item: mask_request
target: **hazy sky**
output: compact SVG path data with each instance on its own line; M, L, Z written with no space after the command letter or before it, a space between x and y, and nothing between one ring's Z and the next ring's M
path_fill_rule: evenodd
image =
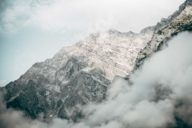
M69 45L84 37L90 33L98 31L104 31L111 28L120 30L124 32L132 30L132 31L139 32L143 27L154 25L163 18L167 17L175 11L184 0L0 0L0 72L0 86L4 85L9 82L18 78L22 74L34 63L38 61L42 61L53 56L60 48L66 45Z

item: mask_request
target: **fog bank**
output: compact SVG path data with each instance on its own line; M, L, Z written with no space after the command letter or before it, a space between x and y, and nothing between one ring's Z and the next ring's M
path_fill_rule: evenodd
M186 32L180 34L169 41L168 47L161 51L156 53L149 59L145 63L142 68L134 73L130 78L132 84L131 85L126 81L122 79L119 79L111 85L108 91L106 100L99 104L91 104L86 106L83 110L85 117L86 118L76 123L64 120L58 119L54 119L52 123L48 125L38 121L32 121L23 117L20 113L12 110L7 110L7 112L1 110L0 117L0 122L3 122L5 128L25 128L26 126L29 128L40 128L44 127L53 128L122 128L169 128L178 125L178 120L185 123L186 126L192 126L192 108L191 110L192 102L191 98L192 94L192 78L191 80L192 72L192 56L191 52L192 46L192 33ZM21 122L18 124L16 123Z

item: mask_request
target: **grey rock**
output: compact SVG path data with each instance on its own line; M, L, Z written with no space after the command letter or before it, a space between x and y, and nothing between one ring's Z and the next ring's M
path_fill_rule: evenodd
M162 49L167 46L167 43L168 41L179 33L186 31L192 31L192 4L191 0L187 0L187 1L183 3L180 7L178 11L177 11L172 15L166 19L164 19L160 22L154 27L154 33L151 39L147 44L144 49L143 49L140 51L136 60L135 69L136 69L142 65L144 61L145 60L156 52Z
M34 64L28 71L17 80L0 89L4 94L4 98L8 108L10 107L15 109L22 110L28 116L35 119L49 120L55 117L70 119L76 121L84 116L81 112L83 106L92 102L98 103L103 101L106 96L106 92L112 81L118 78L114 76L126 77L124 78L132 86L132 81L128 80L133 71L142 66L143 62L154 53L164 48L169 40L179 33L184 31L188 31L192 30L192 0L188 0L183 4L181 5L179 10L166 19L164 19L155 26L145 28L139 33L129 32L123 33L113 29L106 32L92 34L87 38L76 43L75 45L62 48L54 57L43 62ZM164 88L157 88L158 93L161 95ZM158 95L155 101L164 97ZM162 95L169 95L169 89L167 93Z

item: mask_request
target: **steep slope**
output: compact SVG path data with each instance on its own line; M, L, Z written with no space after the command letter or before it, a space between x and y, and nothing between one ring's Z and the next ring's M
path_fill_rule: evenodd
M150 41L149 41L144 49L142 49L138 55L135 67L136 68L141 66L146 58L150 57L154 52L158 51L168 44L166 43L172 38L179 33L186 31L191 31L192 29L192 0L187 0L186 2L181 5L178 11L177 11L172 15L166 19L162 19L162 21L157 24L154 28L154 33Z
M106 32L92 34L84 40L77 42L74 46L65 47L58 52L54 57L43 62L34 64L28 71L17 80L8 84L3 90L7 107L18 109L24 111L29 116L33 118L50 119L54 117L58 117L76 120L80 117L82 117L81 110L82 106L91 102L101 102L105 97L107 89L114 77L117 75L122 77L129 76L133 71L141 66L145 59L151 56L155 52L166 46L166 42L179 33L184 31L188 31L192 29L192 0L187 0L180 8L178 11L168 18L163 20L155 26L146 28L137 34L132 32L122 33L115 30L110 30Z
M81 110L81 106L90 102L101 102L105 97L108 85L110 84L115 75L125 76L129 74L134 67L134 63L138 53L144 47L151 37L153 32L153 28L145 28L141 33L137 34L132 32L122 33L115 30L110 30L106 32L93 34L72 46L66 47L62 49L52 58L42 62L34 64L28 71L17 80L8 84L4 89L5 95L5 99L7 106L24 111L29 117L35 118L50 119L54 117L58 117L76 120L77 117L82 116L80 112Z

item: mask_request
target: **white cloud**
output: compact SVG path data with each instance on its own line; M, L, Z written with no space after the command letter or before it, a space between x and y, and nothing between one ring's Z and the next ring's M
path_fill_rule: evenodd
M84 108L84 113L86 117L79 122L74 122L58 119L54 119L52 123L48 126L37 121L32 121L25 118L20 114L16 113L16 115L9 118L13 120L8 120L9 116L15 113L9 110L8 109L8 114L6 111L2 111L4 116L1 116L0 121L4 121L10 125L7 126L17 126L33 128L40 128L44 127L53 128L60 128L64 127L69 128L125 128L166 128L176 123L174 117L176 115L188 124L192 125L191 113L192 113L191 105L192 101L191 98L192 82L191 78L192 72L192 60L191 49L192 45L191 40L191 33L182 33L169 42L169 47L157 53L150 58L143 66L143 68L131 76L131 79L133 83L132 85L126 84L127 83L119 78L115 81L109 90L107 99L103 102L99 104L90 104ZM28 123L24 123L18 125L18 123L23 121Z
M1 46L6 46L6 50L4 47L0 47L0 51L5 55L1 59L1 69L2 71L0 79L5 79L9 81L17 79L22 74L33 64L38 61L42 61L54 55L62 46L72 44L93 32L100 31L104 31L108 29L117 29L121 31L130 31L130 30L138 32L143 28L147 26L156 24L162 17L166 17L173 13L184 0L146 0L26 0L1 0L0 5L0 34ZM14 54L16 50L20 50L20 53ZM34 47L37 47L36 51L34 54ZM17 65L24 65L21 67ZM22 61L26 62L28 63L23 63Z
M175 120L174 118L175 114L181 118L187 123L191 125L192 124L190 116L191 112L190 106L191 100L191 92L192 88L191 86L192 82L191 78L192 72L192 63L191 46L192 48L191 39L191 33L183 33L169 42L169 47L160 52L156 54L145 63L142 69L132 76L133 85L129 86L124 84L124 80L116 82L109 91L109 96L114 96L107 99L107 101L97 105L91 105L84 109L88 114L88 118L84 122L88 122L88 126L92 127L96 127L100 124L107 127L111 123L116 122L120 128L128 127L133 128L161 128L166 127L171 124L175 124ZM176 105L181 102L180 106ZM123 86L124 90L120 88Z
M73 123L65 120L55 119L49 127L53 128L57 128L65 126L72 128L108 128L117 127L122 128L127 127L136 128L140 127L147 128L165 127L169 123L174 123L173 115L173 111L179 113L177 114L190 123L190 117L187 112L191 113L191 109L185 109L190 107L190 104L175 110L174 106L179 98L188 103L191 103L191 79L192 73L191 38L191 34L185 33L177 38L176 38L169 42L170 47L158 53L147 62L145 64L142 70L132 76L133 85L129 86L125 81L121 80L115 82L111 87L108 93L108 97L106 101L97 105L90 105L85 108L86 119L79 123ZM28 29L31 28L38 28L37 30L49 31L54 33L63 29L76 32L86 32L111 28L116 28L123 31L128 31L131 30L138 31L145 26L157 23L160 17L166 17L174 11L182 1L176 2L173 0L163 0L159 1L149 0L142 1L136 0L132 1L124 0L99 0L95 1L91 0L83 0L79 1L75 0L62 0L46 2L31 5L27 2L20 0L15 2L13 6L4 10L2 19L1 20L1 26L6 29L13 30L18 30L22 28ZM8 113L0 113L4 123L10 123L10 127L27 127L31 128L48 127L40 122L33 121L23 118L22 114L8 110ZM172 90L166 96L159 98L157 91L161 91L161 89L165 89ZM29 48L35 47L39 42L34 45L31 41L28 47ZM19 63L24 58L30 56L20 56ZM31 56L36 61L38 57ZM160 90L155 89L158 86ZM48 49L52 48L51 45ZM1 81L2 84L5 81ZM27 123L23 123L24 120ZM40 46L44 47L45 45Z
M13 7L7 7L4 13L5 13L2 19L4 26L8 28L8 29L12 29L12 27L20 28L23 24L34 25L38 27L42 27L44 29L49 29L53 30L64 29L81 30L82 32L89 31L95 31L95 29L102 28L104 27L105 29L114 28L118 29L122 31L130 31L128 30L138 31L147 26L156 24L161 18L166 17L173 13L184 0L175 1L173 0L163 0L159 1L149 0L92 0L55 0L49 1L46 5L45 2L33 4L30 2L26 2L21 0L13 3L15 3Z

